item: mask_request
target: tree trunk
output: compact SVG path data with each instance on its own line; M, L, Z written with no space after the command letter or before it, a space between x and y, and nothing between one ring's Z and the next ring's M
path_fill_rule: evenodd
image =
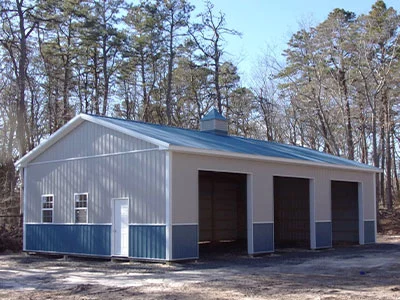
M17 118L17 127L16 134L18 142L18 149L20 158L25 155L26 151L26 134L25 130L26 118L25 90L26 82L27 52L27 41L24 14L23 4L23 0L20 1L16 0L17 8L17 12L19 17L20 49L20 55L18 65L18 75L17 79L18 91Z
M346 137L347 153L347 158L351 160L354 160L354 150L353 133L351 121L351 112L349 100L347 84L346 79L346 75L345 70L341 69L339 70L338 71L338 76L339 84L341 92L341 98L343 99L345 106L346 128ZM341 59L341 65L343 65L343 59Z
M72 40L71 31L71 18L69 21L67 40L67 44L66 48L67 48L65 57L63 57L64 63L63 94L63 114L62 118L64 124L68 122L70 118L69 113L69 97L70 75L70 60L71 60L70 56L71 38Z
M109 75L108 68L107 47L107 42L108 36L106 33L106 25L105 6L103 9L103 14L104 30L105 32L102 38L102 45L103 65L103 69L104 91L103 102L102 115L106 115L108 106L109 85Z
M388 99L387 90L384 90L383 97L382 101L384 105L385 109L385 122L384 126L385 130L385 147L384 145L386 164L385 163L386 174L385 193L386 207L391 210L393 206L392 191L392 163L391 158L392 160L391 149L391 131L392 133L391 124L391 111L390 100Z
M171 95L172 87L172 83L173 67L174 57L175 55L173 47L174 31L174 17L173 12L171 16L171 21L169 31L169 53L168 66L167 83L166 104L167 124L170 125L172 124L172 93Z
M400 194L400 188L398 176L398 172L396 164L397 164L396 155L396 151L395 134L395 130L393 125L392 127L391 137L392 149L392 166L394 175L396 190L396 196L397 200Z
M93 62L94 66L93 65L94 69L93 71L94 73L94 87L95 91L94 106L95 114L100 115L100 106L99 99L100 101L99 95L100 97L99 84L99 76L97 68L98 60L98 55L96 47L94 50Z
M150 118L149 113L149 101L148 97L147 88L145 65L145 59L143 51L141 49L140 53L140 57L141 77L142 84L143 102L143 116L142 118L144 122L148 122Z
M385 132L384 125L383 110L381 113L380 122L381 126L380 131L380 144L381 168L385 168L385 154L386 156L385 149ZM380 183L379 181L380 187L380 201L381 199L383 205L386 207L385 194L385 175L383 171L380 175Z
M214 82L216 93L216 98L218 111L221 115L222 113L222 103L221 90L219 82L220 70L219 71L220 63L220 52L218 46L218 35L216 32L217 37L215 42L214 43L214 65L215 63L214 70Z

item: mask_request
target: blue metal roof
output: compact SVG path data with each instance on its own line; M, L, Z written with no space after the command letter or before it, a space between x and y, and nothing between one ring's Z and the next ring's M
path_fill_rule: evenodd
M203 121L215 119L219 120L223 120L226 121L226 118L221 115L217 110L217 109L213 108L215 109L212 109L211 111L207 113L207 115L202 118Z
M307 148L303 147L278 143L239 137L218 135L212 133L153 124L107 117L103 117L91 115L91 116L124 128L147 136L175 146L180 146L208 150L213 150L245 154L288 159L301 160L309 162L330 164L334 165L352 167L380 171L377 168L354 161L328 154Z

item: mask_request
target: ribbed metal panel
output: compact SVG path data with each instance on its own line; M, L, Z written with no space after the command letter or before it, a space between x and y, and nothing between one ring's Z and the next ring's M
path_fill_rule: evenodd
M33 163L56 160L68 158L81 157L112 153L146 149L152 148L156 148L156 146L147 142L140 140L124 134L90 122L85 121L66 136L48 149L31 162Z
M160 259L166 259L166 228L162 225L158 226L154 225L149 226L145 225L131 225L129 228L129 242L130 240L129 255L131 257L137 258Z
M375 229L375 222L373 221L364 221L364 242L365 244L374 243L376 242Z
M74 223L74 193L88 193L88 223L111 223L111 207L113 198L130 198L130 223L140 223L161 224L165 223L165 151L158 151L145 152L82 160L51 163L29 166L28 171L29 176L26 183L27 193L26 197L27 201L26 222L41 222L41 194L54 194L54 223Z
M198 258L199 255L198 250L198 225L172 225L172 259L175 260L187 259Z
M195 130L191 130L168 126L164 126L146 123L106 117L95 116L91 117L111 124L120 126L128 130L146 135L146 136L171 145L208 150L217 150L227 152L232 152L270 157L300 160L317 163L324 163L339 166L349 166L372 172L379 170L377 169L360 163L306 148L266 141L251 139L247 139L235 136L223 136ZM223 131L219 124L218 125L210 126L218 131ZM215 121L221 121L219 117ZM207 130L211 127L204 128Z
M257 253L270 252L274 251L274 224L272 223L256 223L258 224L253 224L253 235L254 249L254 253Z
M89 122L84 122L35 160L36 164L32 164L27 167L29 175L25 184L26 190L26 222L37 223L41 222L41 194L54 194L54 223L74 223L74 193L88 193L88 223L111 223L112 198L129 198L130 212L130 223L165 224L165 161L166 153L153 145ZM75 160L59 161L60 159L119 152L125 152L140 149L145 151L142 152L121 154L109 156L85 158ZM37 163L40 161L51 161L53 162Z
M65 225L43 224L27 224L25 228L26 242L26 251L51 252L77 254L110 256L111 252L110 249L111 225Z
M316 248L328 248L332 247L332 222L328 222L326 221L324 222L316 222L315 227L316 225Z
M274 176L309 178L314 181L315 212L315 221L331 221L331 197L330 189L332 180L360 182L362 186L363 210L365 219L373 220L375 216L374 187L373 180L375 174L359 172L318 167L302 166L288 164L261 162L244 159L232 159L200 155L192 155L180 153L174 153L172 163L172 193L173 197L172 216L173 223L198 223L199 209L198 199L199 195L198 186L199 170L247 173L252 175L253 222L273 222L273 180Z

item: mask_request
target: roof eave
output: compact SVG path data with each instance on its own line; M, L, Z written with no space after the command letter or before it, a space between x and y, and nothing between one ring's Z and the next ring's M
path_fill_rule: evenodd
M261 161L270 162L277 162L287 164L293 164L298 165L320 167L353 171L375 173L382 173L383 170L373 167L361 167L341 165L332 164L320 162L307 161L303 160L282 158L270 156L266 156L224 151L216 150L194 148L181 146L177 146L171 145L169 148L170 151L176 152L201 155L210 155L220 157L239 158L244 159Z

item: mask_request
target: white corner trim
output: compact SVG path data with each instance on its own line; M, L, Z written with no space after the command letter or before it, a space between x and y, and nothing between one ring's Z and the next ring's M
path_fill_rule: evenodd
M374 173L382 173L382 170L374 167L368 168L357 167L341 165L336 165L327 163L319 162L308 161L296 159L290 159L277 157L267 156L258 155L224 151L216 150L203 149L180 146L170 145L169 150L180 153L194 154L208 156L220 157L235 158L259 161L271 162L289 164L318 167L330 168L344 170L363 172Z
M28 168L21 168L21 170L19 171L23 172L23 249L25 252L26 248L26 221L27 203L27 174Z
M253 192L254 188L254 178L253 174L247 174L246 177L246 186L247 192L246 192L247 220L247 251L249 255L255 254L254 253L254 222L253 224L254 216L254 210L253 212L254 204L254 196Z
M377 175L373 174L373 204L374 220L375 229L374 227L375 241L376 243L377 233L377 207L376 190L376 176ZM369 219L365 219L364 221L369 221Z
M165 188L166 196L166 205L165 209L166 213L165 219L166 223L166 260L172 260L172 253L173 249L172 240L172 187L172 152L166 152L165 161L166 166L165 171L165 180L166 184Z
M364 228L364 202L363 183L361 182L359 182L357 186L358 192L358 202L359 226L359 244L362 245L365 243Z
M311 249L315 249L317 248L316 243L317 245L316 236L316 221L315 223L316 215L316 207L315 194L316 196L315 187L315 180L313 179L309 179L309 199L310 219L310 247Z

